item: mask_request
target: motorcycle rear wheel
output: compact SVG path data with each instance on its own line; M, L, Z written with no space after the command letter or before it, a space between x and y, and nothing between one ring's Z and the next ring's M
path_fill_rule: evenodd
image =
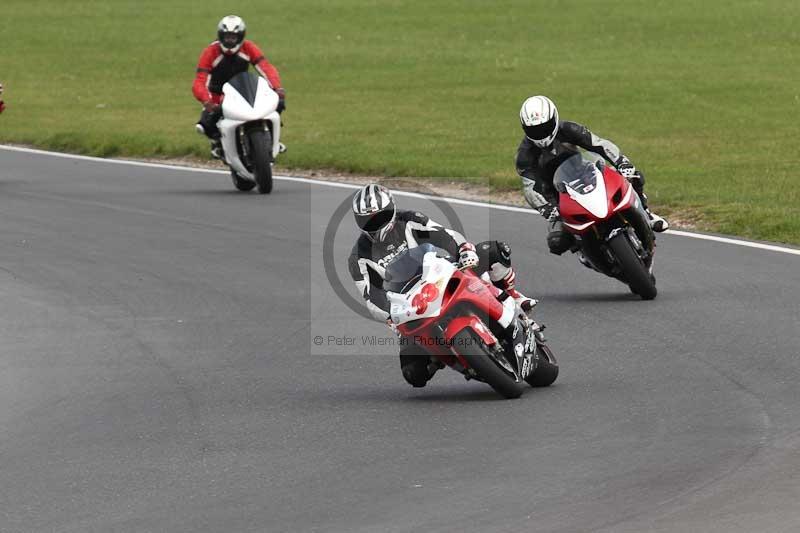
M632 245L623 231L612 238L608 243L630 287L631 291L638 295L644 300L651 300L655 298L657 294L657 289L655 285L654 278L648 271L643 262L635 252Z
M508 399L514 399L520 397L524 390L524 385L520 383L496 362L492 356L489 348L478 334L467 328L456 334L455 339L458 350L471 368L477 373L479 377L501 395Z

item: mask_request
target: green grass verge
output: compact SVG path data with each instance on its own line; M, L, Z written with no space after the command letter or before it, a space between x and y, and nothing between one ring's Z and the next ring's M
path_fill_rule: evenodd
M488 177L497 188L518 187L512 161L520 135L516 114L524 97L544 92L558 103L563 118L577 120L616 142L646 172L651 203L665 212L692 213L704 228L760 239L800 243L800 198L796 177L800 106L799 3L794 0L596 0L473 0L457 1L387 0L160 1L4 0L0 31L4 37L0 61L0 80L6 83L8 111L0 117L0 141L31 144L53 149L107 156L206 156L207 146L191 128L199 110L190 92L197 56L213 37L216 21L230 10L246 18L251 36L279 68L289 95L284 138L291 149L280 162L285 165L397 176Z

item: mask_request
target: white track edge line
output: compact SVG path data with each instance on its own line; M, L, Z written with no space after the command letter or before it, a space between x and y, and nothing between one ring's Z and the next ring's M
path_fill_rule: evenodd
M122 159L110 159L98 157L64 153L0 144L0 149L11 151L45 155L56 157L105 163L194 172L199 172L219 174L228 174L228 171L130 160ZM717 242L770 251L800 256L800 249L789 248L775 245L691 232L680 230L666 230L667 234ZM434 199L446 201L454 204L495 209L499 210L531 214L535 214L531 209L527 208L429 195L425 194L401 191L392 191L396 196L426 199ZM274 175L274 179L278 180L312 184L338 188L357 189L361 185L334 182L301 177Z

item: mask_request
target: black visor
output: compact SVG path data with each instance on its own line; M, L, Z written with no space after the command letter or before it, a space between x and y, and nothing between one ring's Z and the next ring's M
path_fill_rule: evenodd
M554 115L551 119L544 123L532 126L523 125L523 129L527 138L533 140L542 140L547 138L555 132L556 124L556 116Z
M242 34L234 32L226 32L220 34L220 40L226 48L232 48L241 42L242 38Z
M393 220L395 213L394 205L391 209L387 209L364 215L355 215L356 222L360 229L371 234L377 232L383 228Z

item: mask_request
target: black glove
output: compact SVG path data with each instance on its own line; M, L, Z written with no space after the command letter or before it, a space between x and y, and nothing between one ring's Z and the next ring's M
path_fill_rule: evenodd
M620 174L627 179L641 199L643 208L647 211L647 198L643 191L644 181L644 176L642 172L637 169L626 157L622 162L617 165L617 169Z
M220 108L220 104L215 103L211 100L207 100L209 101L203 102L203 106L205 111L210 114L214 114L219 112Z
M617 169L620 174L624 177L630 181L635 179L642 180L644 179L643 173L637 169L631 162L627 160L617 165Z
M546 219L550 221L557 219L560 215L558 208L555 204L551 203L547 203L539 209L539 213Z

